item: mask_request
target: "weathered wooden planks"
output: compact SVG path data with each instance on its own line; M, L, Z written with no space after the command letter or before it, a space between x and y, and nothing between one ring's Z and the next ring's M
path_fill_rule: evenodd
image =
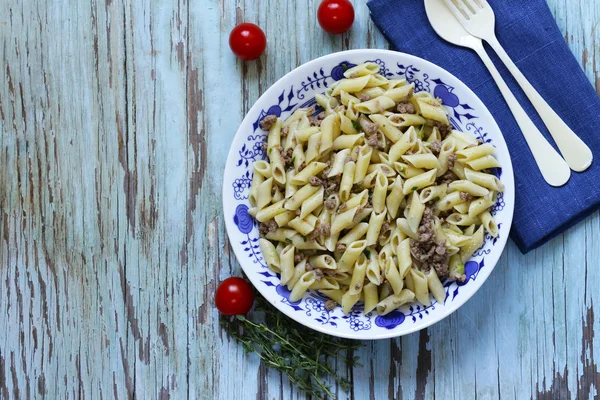
M314 15L318 1L248 0L155 1L1 1L0 5L0 194L0 398L104 398L303 399L280 375L260 366L257 357L249 357L219 329L217 315L212 306L212 293L217 282L240 271L227 242L221 211L221 180L227 151L239 123L258 96L287 71L311 59L337 50L368 47L384 48L388 46L369 20L365 2L355 1L357 17L351 33L336 38L321 33ZM600 299L600 216L596 214L567 233L525 257L511 244L484 288L453 316L425 331L396 340L372 342L359 352L365 366L344 372L354 383L351 399L422 398L594 398L600 389L598 319L594 309ZM548 0L562 32L596 88L600 89L598 52L600 11L599 2ZM256 22L265 29L269 41L267 57L252 63L241 63L230 53L227 42L230 29L240 21Z

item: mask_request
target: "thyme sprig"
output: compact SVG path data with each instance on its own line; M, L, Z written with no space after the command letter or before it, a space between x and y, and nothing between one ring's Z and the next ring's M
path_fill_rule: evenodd
M246 352L257 354L267 366L285 374L293 385L316 399L335 398L327 381L331 379L338 384L341 389L347 392L351 386L347 380L337 375L331 366L331 362L338 359L350 366L358 366L358 357L353 357L353 351L362 346L359 342L337 338L314 331L295 322L277 310L257 293L255 310L264 317L264 322L255 322L244 316L228 317L223 316L220 323L226 328L230 335L240 341Z

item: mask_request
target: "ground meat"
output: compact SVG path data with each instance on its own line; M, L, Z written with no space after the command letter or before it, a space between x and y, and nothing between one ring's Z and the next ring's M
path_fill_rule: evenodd
M326 179L324 184L325 190L325 197L329 197L332 194L336 193L341 179L341 176L336 176L334 177L328 178Z
M432 209L428 207L425 210L418 231L418 240L411 240L411 254L421 265L422 269L426 272L434 268L439 277L444 277L448 276L448 257L444 241L437 243L433 229L432 221L433 217Z
M306 166L306 163L304 162L303 161L299 167L298 166L298 171L299 171L303 170Z
M448 124L444 124L444 123L438 121L434 121L434 126L438 128L438 129L443 140L446 136L452 132L452 126Z
M319 127L321 125L322 121L322 120L319 119L312 116L309 116L308 119L311 126L315 126Z
M415 114L416 112L415 108L414 108L413 104L406 102L400 102L397 106L397 111L402 114Z
M379 146L378 145L377 135L371 135L367 140L367 144L371 147L375 148Z
M315 176L313 176L309 178L308 183L312 186L319 186L323 185L323 181L317 177Z
M323 111L324 112L320 112L317 116L317 119L321 120L325 119L326 115L327 114Z
M278 227L277 223L272 219L268 221L259 225L259 230L260 234L265 235L270 232L274 232Z
M306 109L306 115L312 116L315 112L315 108L316 107L312 106Z
M320 269L315 269L315 280L318 281L324 276L324 274L322 270Z
M330 225L328 224L320 224L320 222L317 222L317 224L315 228L311 233L309 237L310 240L315 240L317 237L322 236L329 236L330 234Z
M281 136L283 137L287 137L287 136L289 132L289 128L290 127L286 126L282 128L281 132Z
M343 202L339 205L338 211L342 211L346 209L346 204L347 203Z
M438 184L442 184L446 183L447 184L459 179L458 178L457 175L452 171L449 170L444 174L442 176L438 177L436 183Z
M294 258L294 262L296 263L300 263L304 258L304 256L303 255L299 253L300 254L295 254Z
M474 196L466 192L460 192L460 198L465 201L472 201L474 198Z
M326 310L330 311L334 309L337 305L337 301L336 303L334 300L328 299L330 300L325 301L324 306Z
M449 276L450 278L462 283L466 281L466 276L465 274L461 274L451 273Z
M299 209L298 208L295 212L296 217L297 216L300 216L301 214L301 210Z
M370 100L370 96L369 96L365 94L358 94L358 98L363 102Z
M388 221L384 222L382 226L380 231L380 235L385 233L386 232L390 230L390 225Z
M330 224L326 224L321 225L321 234L325 237L326 237L330 236L331 232L331 228Z
M292 157L293 151L292 149L289 149L282 153L282 158L284 165L286 169L291 168L293 165L293 161L292 163L293 155Z
M305 265L305 270L308 271L312 271L314 268L311 264L307 263Z
M441 141L437 140L435 140L430 144L430 148L433 154L437 156L440 153L442 145Z
M338 245L337 243L336 250L339 251L345 251L346 249L346 245L341 243L339 243Z
M277 116L275 115L269 115L265 117L264 117L260 123L261 128L264 130L268 131L277 120Z
M448 168L451 169L454 167L454 164L457 158L456 154L454 153L450 153L448 156Z
M325 201L324 204L327 209L331 211L331 210L335 209L336 203L335 199L329 199Z
M366 121L362 123L362 127L364 131L367 135L373 135L378 132L379 124Z

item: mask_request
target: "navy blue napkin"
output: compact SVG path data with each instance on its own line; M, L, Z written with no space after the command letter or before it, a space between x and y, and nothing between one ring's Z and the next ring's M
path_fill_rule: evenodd
M600 207L600 99L569 49L554 20L545 0L488 0L496 15L496 32L499 40L514 62L547 102L585 142L592 149L595 159L591 167L583 173L573 173L569 182L561 188L553 188L545 183L510 111L489 73L474 51L449 44L437 36L427 19L423 0L371 0L368 4L372 19L389 41L393 49L422 57L450 71L471 88L489 109L498 123L510 150L515 174L516 192L515 212L511 237L523 253L538 247L582 220ZM531 104L490 47L485 48L521 104L548 140L556 147L551 137Z

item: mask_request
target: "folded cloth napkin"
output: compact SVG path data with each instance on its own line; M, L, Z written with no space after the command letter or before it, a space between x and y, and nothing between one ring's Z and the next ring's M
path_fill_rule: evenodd
M438 37L428 22L423 0L371 0L368 4L373 20L391 44L393 49L422 57L444 68L458 77L479 96L497 121L510 150L515 174L516 192L515 212L511 237L523 253L538 247L582 220L600 207L600 99L569 49L554 20L545 0L488 0L496 15L496 32L499 40L518 67L549 104L592 150L595 159L591 167L583 173L573 173L569 182L561 188L553 188L544 182L515 120L489 73L479 58L473 51L450 44ZM523 107L549 141L554 142L531 104L490 47L485 47Z

